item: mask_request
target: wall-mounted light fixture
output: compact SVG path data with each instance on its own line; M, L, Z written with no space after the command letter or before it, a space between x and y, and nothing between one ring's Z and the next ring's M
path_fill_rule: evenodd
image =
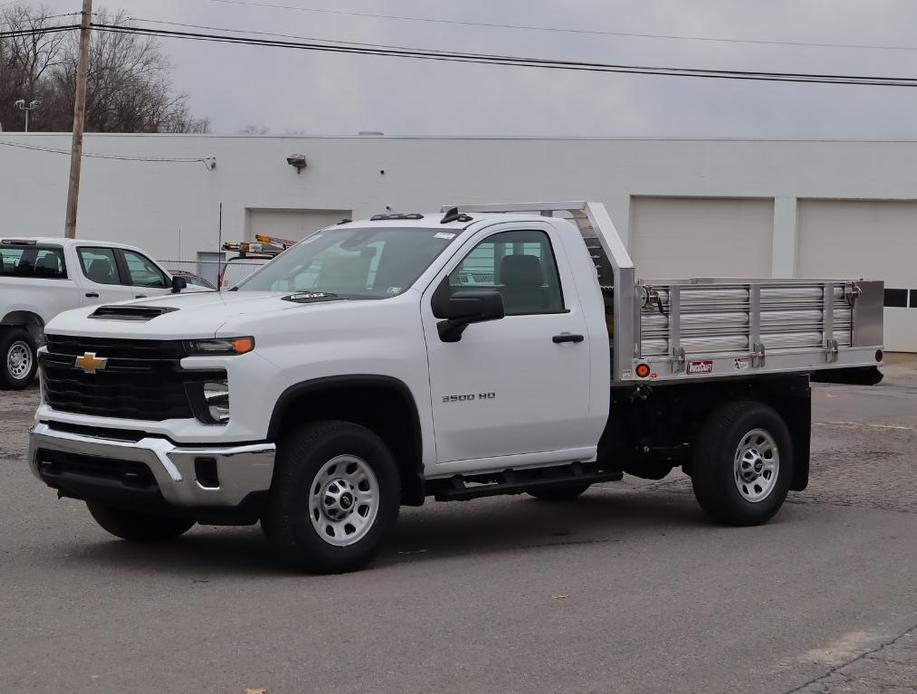
M293 154L288 156L286 160L289 165L297 169L297 174L301 173L302 169L306 168L307 164L305 155L301 154Z

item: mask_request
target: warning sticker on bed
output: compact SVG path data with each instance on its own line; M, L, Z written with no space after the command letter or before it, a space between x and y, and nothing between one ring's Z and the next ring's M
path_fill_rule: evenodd
M711 360L700 360L696 361L689 361L687 365L686 372L688 374L707 374L712 372L714 367L714 362Z

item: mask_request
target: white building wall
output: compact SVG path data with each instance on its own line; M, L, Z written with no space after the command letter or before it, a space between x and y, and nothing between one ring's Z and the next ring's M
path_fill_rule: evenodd
M223 202L223 239L244 239L250 209L352 211L357 218L392 209L398 211L434 210L449 202L591 199L605 202L624 239L630 245L633 197L766 199L772 207L773 230L769 250L757 239L751 252L770 254L764 264L773 276L792 276L812 265L798 263L798 200L917 200L917 142L835 141L334 137L151 135L87 135L85 139L85 153L158 158L216 157L216 169L210 170L201 163L143 162L85 158L78 230L81 236L128 241L146 248L156 257L174 259L179 255L179 231L182 257L193 261L197 252L218 248L218 205ZM68 150L70 135L0 133L0 235L53 235L62 232L69 161L66 155L8 147L4 143ZM881 271L884 256L903 254L917 259L917 219L895 234L895 248L876 243L864 273ZM305 154L308 165L299 175L285 160L293 153ZM917 322L917 307L886 316L893 321ZM893 280L917 290L917 269ZM736 243L742 243L743 224L736 224ZM917 351L917 343L889 345ZM723 253L724 264L734 256Z

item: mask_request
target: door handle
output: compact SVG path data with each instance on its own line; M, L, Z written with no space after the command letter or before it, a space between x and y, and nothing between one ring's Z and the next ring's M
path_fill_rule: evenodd
M147 295L141 294L135 295L134 299L147 298Z
M99 294L96 292L87 292L84 297L91 298L99 298Z
M579 343L584 341L584 336L579 334L563 333L552 337L552 341L557 344L564 343Z

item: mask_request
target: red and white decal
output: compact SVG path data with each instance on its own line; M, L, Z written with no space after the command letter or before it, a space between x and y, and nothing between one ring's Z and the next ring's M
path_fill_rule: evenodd
M699 360L697 361L689 361L687 366L686 373L689 374L707 374L713 372L714 364L713 360Z

